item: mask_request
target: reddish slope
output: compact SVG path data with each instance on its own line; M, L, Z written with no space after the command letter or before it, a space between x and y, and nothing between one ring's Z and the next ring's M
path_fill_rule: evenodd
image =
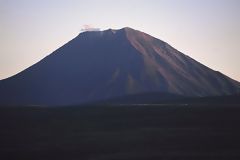
M166 80L168 87L168 91L174 93L191 96L203 96L216 95L231 94L235 92L238 85L239 87L239 83L225 76L219 72L214 71L180 52L175 49L166 43L159 40L149 35L142 32L136 33L137 31L127 28L127 36L131 44L142 54L144 61L144 65L150 70L154 77L160 74Z

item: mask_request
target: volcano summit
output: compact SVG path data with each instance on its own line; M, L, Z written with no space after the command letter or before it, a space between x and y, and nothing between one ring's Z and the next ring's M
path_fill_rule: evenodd
M240 83L226 76L203 65L191 58L175 49L166 43L145 33L129 28L123 28L119 30L91 31L80 33L78 36L43 59L25 70L9 78L0 81L0 105L61 105L80 104L136 94L162 93L192 97L200 97L224 95L229 95L237 93L239 89Z

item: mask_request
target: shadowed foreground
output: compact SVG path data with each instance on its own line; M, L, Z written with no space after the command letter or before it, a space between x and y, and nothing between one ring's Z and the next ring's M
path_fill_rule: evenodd
M36 107L13 107L9 108L5 107L0 108L0 159L5 160L22 159L43 160L130 160L181 160L198 160L202 159L207 160L221 160L240 159L240 107L236 106L204 106L196 105L186 106L182 105L176 106L170 106L154 105L152 106L96 106L44 108Z

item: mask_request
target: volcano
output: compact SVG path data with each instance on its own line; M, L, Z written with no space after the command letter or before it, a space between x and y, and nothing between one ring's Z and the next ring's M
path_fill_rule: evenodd
M127 27L117 30L110 29L103 31L89 31L81 33L75 38L64 45L37 63L17 74L9 78L0 81L0 105L61 105L80 104L120 97L131 95L156 93L178 95L186 97L200 97L229 95L234 94L239 92L240 83L232 79L217 71L211 69L175 49L165 42L151 36L145 33Z

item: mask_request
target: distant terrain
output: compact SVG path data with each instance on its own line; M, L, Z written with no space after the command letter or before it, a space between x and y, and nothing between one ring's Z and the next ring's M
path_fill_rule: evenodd
M88 160L157 160L161 159L170 160L236 160L240 159L240 119L239 115L240 111L240 106L234 105L204 105L194 104L185 106L176 104L174 105L154 105L136 106L132 105L116 106L103 105L101 106L77 106L55 107L26 107L22 106L10 107L0 107L0 159L13 160L25 159L38 160L77 160L75 159Z

